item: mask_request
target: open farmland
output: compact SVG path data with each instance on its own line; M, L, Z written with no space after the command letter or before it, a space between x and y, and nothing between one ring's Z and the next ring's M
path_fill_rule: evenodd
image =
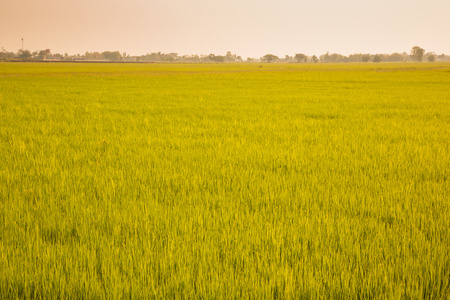
M236 64L4 64L0 65L0 297L118 298L122 297L253 298L369 298L450 298L450 146L450 64Z

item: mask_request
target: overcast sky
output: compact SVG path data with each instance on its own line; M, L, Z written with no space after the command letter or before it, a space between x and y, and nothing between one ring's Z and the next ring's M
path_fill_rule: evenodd
M375 1L355 0L0 0L0 47L15 52L21 48L21 39L24 38L24 49L33 50L51 49L52 53L82 54L88 51L115 51L126 52L132 55L140 55L152 52L175 52L181 54L225 54L228 50L243 57L260 57L268 53L280 56L302 53L319 55L328 51L347 55L353 53L379 53L408 52L416 44L428 51L450 54L450 0L379 0Z

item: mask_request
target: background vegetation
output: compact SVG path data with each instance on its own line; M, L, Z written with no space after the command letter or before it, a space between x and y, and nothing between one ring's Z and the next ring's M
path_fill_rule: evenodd
M286 298L312 297L317 298L450 298L450 211L449 194L450 66L446 64L328 64L306 65L270 64L175 65L77 64L3 64L0 71L0 297L118 298L124 296L231 298L237 297Z
M217 55L213 54L205 55L180 55L177 53L170 53L154 52L143 55L131 56L125 52L121 53L117 51L91 52L86 52L82 55L78 54L74 55L53 53L48 49L33 52L21 49L16 53L10 52L3 48L0 54L0 61L23 61L34 62L38 61L55 62L140 62L144 63L165 62L205 63L242 62L261 62L270 63L274 62L281 63L335 63L376 62L419 62L423 61L433 62L437 61L442 62L450 61L450 56L442 53L438 55L434 52L425 52L425 49L415 45L411 50L409 54L405 52L401 53L384 54L356 53L347 56L335 53L331 54L328 52L318 57L315 55L309 56L302 53L296 53L294 56L286 55L282 58L272 54L267 54L259 58L249 57L245 60L240 56L229 51L224 55Z

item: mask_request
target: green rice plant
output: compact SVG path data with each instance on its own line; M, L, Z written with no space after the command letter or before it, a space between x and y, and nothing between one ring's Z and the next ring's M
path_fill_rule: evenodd
M256 64L66 64L0 63L0 298L352 298L413 298L446 299L450 297L450 205L449 201L450 65L443 63L425 64L266 64L261 68Z

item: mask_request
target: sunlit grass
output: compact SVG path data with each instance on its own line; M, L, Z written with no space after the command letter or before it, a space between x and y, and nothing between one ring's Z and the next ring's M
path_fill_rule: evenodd
M358 298L450 298L450 211L449 194L450 64L303 64L172 64L0 64L0 296L5 298L40 297L109 298L132 297L247 298Z

